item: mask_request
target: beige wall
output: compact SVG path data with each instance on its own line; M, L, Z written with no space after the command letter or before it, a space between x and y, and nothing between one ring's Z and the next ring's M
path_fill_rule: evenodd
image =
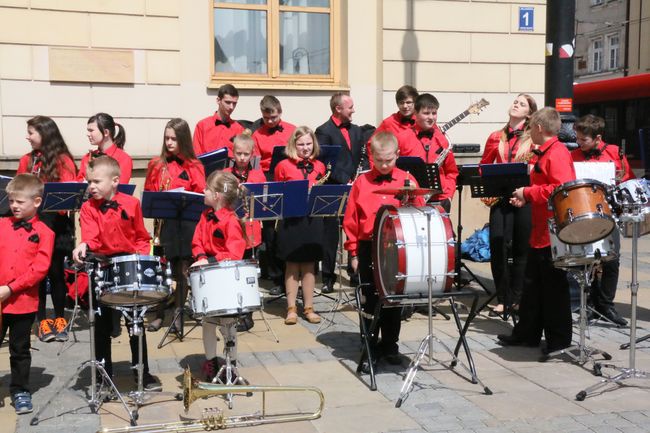
M650 5L647 1L641 0L630 0L629 48L629 75L641 74L650 72L650 44L647 42L650 41Z

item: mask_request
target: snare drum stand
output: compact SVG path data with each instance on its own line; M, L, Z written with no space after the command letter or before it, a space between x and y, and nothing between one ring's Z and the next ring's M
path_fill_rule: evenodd
M578 343L566 348L555 351L542 356L539 360L543 362L554 356L562 354L566 354L576 363L583 365L590 361L592 365L592 373L597 376L601 376L601 365L597 363L593 357L594 354L601 354L605 360L611 360L611 355L601 350L590 347L586 345L587 315L587 292L593 280L595 268L601 260L597 260L582 267L571 267L566 270L573 276L580 286L580 301L579 320L578 324L579 330L579 339ZM577 355L573 353L577 351Z
M74 293L75 295L73 311L67 326L68 333L72 333L73 339L71 343L69 337L67 341L62 342L58 351L56 356L58 356L69 346L73 344L79 342L77 338L76 333L73 328L75 322L79 315L81 308L79 304L78 283L78 276L79 268L75 263L74 268ZM72 239L75 239L74 235Z
M104 368L104 363L95 359L95 315L92 292L92 288L93 262L85 262L86 271L89 277L89 317L90 359L82 363L75 372L54 395L58 395L64 390L69 388L79 377L82 371L90 367L91 384L90 397L87 401L91 409L92 413L98 413L99 409L103 403L112 396L117 397L126 411L128 415L131 425L136 425L137 413L130 411L125 400ZM40 416L51 403L58 400L52 398L42 406L30 421L30 426L38 425ZM97 383L97 376L98 372L101 377L101 385L98 390Z
M432 315L433 317L433 297L432 293L433 289L432 261L431 242L431 215L433 208L425 207L420 210L427 215L427 256L428 264L427 269L428 303L428 334L421 342L419 348L410 365L400 392L400 396L396 402L395 407L399 408L408 397L413 387L413 381L417 372L420 363L428 350L428 360L430 365L433 358L433 346L434 340L440 344L453 357L452 361L452 365L460 364L472 377L472 382L480 384L483 388L486 395L492 395L491 390L482 383L474 371L470 370L447 345L442 342L433 332ZM453 298L451 298L452 309L458 326L458 318ZM469 352L469 348L465 344L465 350ZM475 311L475 303L472 310ZM464 334L460 336L464 340Z
M640 223L644 221L645 217L640 207L636 206L629 210L632 212L622 214L620 218L620 222L632 222L632 262L630 287L631 291L630 347L629 358L629 367L618 367L612 364L602 364L602 367L610 368L620 372L619 374L602 379L599 383L593 385L579 392L576 396L576 400L583 401L588 395L610 383L615 383L620 386L624 385L623 381L630 379L648 379L648 373L635 367L636 341L637 298L639 285L637 278L638 248L638 243Z

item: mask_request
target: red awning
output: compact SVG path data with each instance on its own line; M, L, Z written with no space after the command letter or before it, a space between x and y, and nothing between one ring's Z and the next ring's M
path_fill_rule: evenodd
M650 97L650 73L597 81L575 84L573 88L574 92L574 104L581 104L620 100L643 98Z

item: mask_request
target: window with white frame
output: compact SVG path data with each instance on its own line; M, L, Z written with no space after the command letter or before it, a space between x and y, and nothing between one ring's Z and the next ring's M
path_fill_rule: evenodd
M620 42L619 34L613 34L607 36L608 56L608 69L613 70L618 68L619 62L619 57L620 47L619 40Z
M594 6L602 5L603 4L603 0L591 0L591 5Z
M603 67L603 38L592 39L590 46L590 72L594 72L593 73L602 71Z
M340 0L213 0L213 47L212 80L257 84L284 83L315 85L337 85L339 78L339 53L340 31L339 20Z

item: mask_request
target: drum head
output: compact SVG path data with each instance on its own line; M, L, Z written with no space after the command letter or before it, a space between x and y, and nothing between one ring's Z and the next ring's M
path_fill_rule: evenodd
M579 244L586 244L596 242L608 236L612 232L615 227L615 221L611 217L604 215L594 214L578 218L558 231L557 235L562 242L572 245Z
M373 243L373 259L375 275L376 280L379 285L378 290L382 295L392 295L402 292L404 285L404 279L398 279L398 274L405 269L405 251L403 247L403 233L397 209L393 206L383 206L378 212L375 224L375 240Z

